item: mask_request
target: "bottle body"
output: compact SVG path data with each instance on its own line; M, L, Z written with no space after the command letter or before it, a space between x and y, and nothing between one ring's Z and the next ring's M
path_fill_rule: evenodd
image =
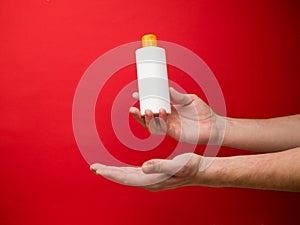
M171 113L170 101L168 80L168 76L166 62L166 57L165 50L162 48L154 46L150 46L148 47L144 47L136 50L136 62L138 82L140 109L141 115L144 116L147 109L151 110L154 114L158 114L161 108L165 109L167 113Z

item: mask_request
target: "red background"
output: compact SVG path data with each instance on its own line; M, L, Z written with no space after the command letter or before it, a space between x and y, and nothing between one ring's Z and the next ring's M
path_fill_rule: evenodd
M96 58L118 45L137 40L145 33L155 33L162 40L178 43L197 53L212 69L222 87L229 117L266 117L300 113L299 95L300 67L299 61L300 7L299 1L268 1L254 0L250 1L228 0L213 1L193 0L158 1L76 0L20 1L2 0L0 4L0 180L0 224L132 224L246 224L282 225L299 223L298 212L300 204L300 194L294 193L228 188L187 187L175 190L153 193L138 188L123 186L93 175L77 148L72 129L72 100L77 85L83 73ZM144 156L125 151L119 152L120 144L112 141L108 131L102 135L109 146L120 158L137 164L159 152ZM129 77L115 75L101 92L107 96L107 104L115 98L109 85L118 84L116 90L136 77L133 69L125 68ZM193 92L201 95L188 77L171 68L170 77L182 76L179 80ZM220 155L246 154L246 152L222 147ZM141 130L137 124L131 121L134 132ZM103 120L98 119L98 129L101 130ZM97 106L97 118L102 111Z

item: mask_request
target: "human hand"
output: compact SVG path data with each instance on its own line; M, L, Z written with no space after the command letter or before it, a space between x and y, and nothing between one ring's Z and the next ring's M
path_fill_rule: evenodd
M193 94L183 94L170 87L170 95L171 99L174 103L171 107L171 113L168 115L164 109L160 109L158 117L155 117L152 111L148 110L145 111L145 117L143 118L139 110L135 107L130 107L130 112L135 119L152 133L155 134L166 134L178 141L194 144L201 144L208 143L210 137L214 140L218 140L220 133L224 130L220 129L216 129L216 123L222 121L218 115L214 113L210 107L201 99L197 96ZM136 92L132 94L134 98L138 99L138 93Z
M179 155L175 157L171 160L155 159L147 161L140 167L119 167L107 166L100 164L93 164L90 168L95 174L100 175L118 182L126 185L133 186L138 186L151 191L157 191L176 188L191 185L195 185L199 171L202 157L193 153L184 153L186 154Z

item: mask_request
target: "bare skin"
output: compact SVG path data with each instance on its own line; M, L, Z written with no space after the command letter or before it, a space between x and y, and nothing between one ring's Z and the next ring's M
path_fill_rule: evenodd
M151 132L155 134L165 133L176 140L191 143L206 144L210 137L219 141L222 136L222 145L225 146L258 152L265 154L242 156L208 158L192 153L180 155L171 160L155 159L146 162L140 167L113 167L97 164L91 165L91 170L98 174L128 185L141 187L151 191L157 191L193 185L216 187L234 187L292 191L300 191L300 114L291 116L267 119L238 119L222 117L214 113L208 105L195 95L187 94L182 94L170 88L170 95L173 102L172 111L169 115L162 108L159 113L160 123L153 123L154 116L151 111L147 109L144 119L137 108L130 108L130 112L137 121ZM226 121L226 129L214 129L220 124ZM137 92L133 96L137 98ZM211 164L206 168L206 164Z

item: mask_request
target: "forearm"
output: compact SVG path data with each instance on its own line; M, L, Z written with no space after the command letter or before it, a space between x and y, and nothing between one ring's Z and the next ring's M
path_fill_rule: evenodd
M226 129L224 138L223 142L223 146L259 152L270 152L277 151L294 148L300 146L300 114L291 116L266 119L242 119L226 118Z
M216 187L235 187L261 189L277 190L294 191L300 191L300 148L296 148L289 150L280 152L246 156L236 156L232 157L216 158L206 170L198 173L195 179L195 185L204 185Z

